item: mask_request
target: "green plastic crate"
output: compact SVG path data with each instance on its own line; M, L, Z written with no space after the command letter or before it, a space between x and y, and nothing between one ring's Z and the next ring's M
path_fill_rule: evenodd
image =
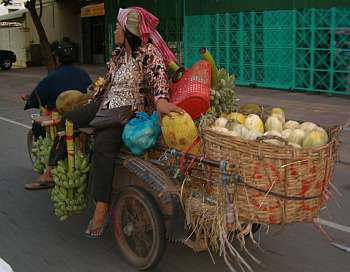
M219 67L223 67L235 74L239 85L248 85L253 84L257 86L284 89L292 89L312 92L314 91L350 95L350 9L332 9L313 9L252 12L242 12L208 15L185 16L184 29L184 50L185 66L189 67L200 58L198 51L200 47L206 47L211 52Z

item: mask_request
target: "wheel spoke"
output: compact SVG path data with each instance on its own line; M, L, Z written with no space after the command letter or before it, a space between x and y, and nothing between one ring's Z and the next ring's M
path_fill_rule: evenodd
M151 248L152 244L152 239L151 239L147 236L146 232L141 235L140 233L139 237L140 241L142 241L146 247L147 251L148 250Z
M116 227L115 229L116 239L121 250L125 257L138 268L142 270L147 269L151 267L158 262L164 249L164 243L165 239L164 234L164 228L161 221L161 217L151 198L140 189L130 187L126 189L122 192L117 200L115 208L115 221Z
M152 245L152 240L147 235L147 229L153 229L149 227L152 225L148 223L149 219L146 211L139 201L135 199L128 199L125 203L125 214L128 218L127 223L132 223L133 227L132 231L128 237L133 243L136 252L139 256L143 257L147 256L147 252L151 249Z
M129 219L129 220L133 222L135 220L135 216L134 212L132 208L131 199L130 201L129 199L125 201L126 211L128 215Z
M138 235L132 235L133 240L135 245L135 249L137 253L140 257L146 257L147 255L147 249L145 249L142 245L141 241L138 237Z

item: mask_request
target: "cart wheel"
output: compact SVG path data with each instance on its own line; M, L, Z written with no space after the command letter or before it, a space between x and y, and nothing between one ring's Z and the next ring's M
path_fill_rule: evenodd
M147 193L140 189L133 187L128 187L118 194L114 207L113 214L113 219L115 238L119 248L127 261L132 265L139 270L147 270L157 265L161 258L165 250L166 239L165 236L165 229L162 216L157 206L151 197Z
M261 224L255 223L253 223L251 227L251 231L253 234L257 232L261 227ZM243 229L247 227L247 225L246 224L242 224L241 226ZM249 233L245 235L245 238L247 238L251 235ZM238 234L237 230L236 233L237 234Z
M32 153L32 150L33 144L35 140L32 129L30 129L27 134L27 150L31 163L34 164L34 157Z
M252 228L252 232L253 234L257 232L261 227L261 224L255 223L253 223Z

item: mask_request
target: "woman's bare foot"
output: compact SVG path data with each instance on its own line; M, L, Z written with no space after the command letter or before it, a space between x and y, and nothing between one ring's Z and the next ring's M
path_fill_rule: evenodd
M52 169L53 168L49 167L44 171L44 173L39 176L38 180L45 181L52 180L52 175L51 171Z
M90 222L86 231L85 232L86 235L91 238L96 238L102 236L106 225L106 220L108 213L108 204L103 202L97 202L93 217Z

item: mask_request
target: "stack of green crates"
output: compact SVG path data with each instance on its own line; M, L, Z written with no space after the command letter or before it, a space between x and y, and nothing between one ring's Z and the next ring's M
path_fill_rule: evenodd
M216 60L219 67L224 67L237 76L237 85L253 85L270 88L291 89L311 92L314 91L350 95L350 9L333 9L315 9L232 13L209 15L185 16L184 33L183 37L184 45L185 66L189 67L199 59L199 48L204 47L208 48Z

